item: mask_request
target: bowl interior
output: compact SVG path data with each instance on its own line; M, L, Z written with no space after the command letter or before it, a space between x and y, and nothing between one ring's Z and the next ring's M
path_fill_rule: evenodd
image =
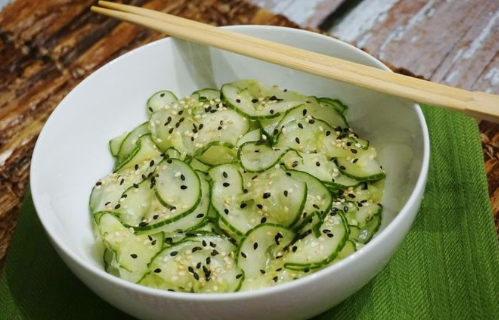
M51 237L58 245L72 252L90 265L102 269L101 257L96 254L88 207L88 199L93 185L97 179L111 172L114 163L108 149L108 140L147 120L144 103L151 94L162 89L172 90L180 97L204 87L219 87L224 83L243 78L253 78L268 84L276 84L283 88L293 89L309 95L324 96L340 99L350 107L346 117L352 126L362 137L366 137L378 150L380 161L387 173L386 187L383 202L385 208L382 229L393 220L394 216L400 211L416 185L423 163L425 126L418 107L411 102L339 82L329 80L216 49L172 39L164 39L133 51L105 66L86 79L62 101L45 126L35 149L32 166L32 191L39 216ZM284 28L257 26L230 27L235 31L303 48L325 54L380 68L386 68L375 59L355 48L327 37L303 31Z

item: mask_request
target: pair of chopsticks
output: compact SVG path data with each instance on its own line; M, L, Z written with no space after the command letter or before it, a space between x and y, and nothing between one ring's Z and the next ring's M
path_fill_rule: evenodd
M104 1L98 1L101 7L93 6L91 11L149 28L175 37L221 49L330 79L338 80L373 90L409 99L418 102L443 107L464 113L471 116L499 123L499 96L480 92L473 92L394 73L389 72L298 48L269 41L245 35L186 19L148 9Z

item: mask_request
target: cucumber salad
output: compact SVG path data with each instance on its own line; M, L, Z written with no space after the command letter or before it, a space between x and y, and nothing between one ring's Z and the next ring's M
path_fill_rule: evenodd
M113 172L97 181L91 193L89 205L99 246L103 249L103 260L106 271L128 281L163 290L198 293L218 293L260 289L296 279L326 267L344 258L369 242L380 226L382 215L381 199L385 174L377 161L375 148L355 133L346 120L347 106L337 100L314 97L249 80L239 80L222 86L220 90L202 89L180 100L170 91L159 91L148 99L146 106L149 120L130 131L111 140L108 145L116 163Z

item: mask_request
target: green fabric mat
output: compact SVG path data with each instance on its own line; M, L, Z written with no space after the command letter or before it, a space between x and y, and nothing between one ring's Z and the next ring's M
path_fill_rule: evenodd
M336 319L499 319L499 247L493 225L477 125L474 120L458 114L434 108L424 108L431 136L431 160L429 178L422 207L410 232L388 266L372 281L356 294L338 306L316 318L321 320ZM123 319L130 318L99 298L83 285L68 269L53 250L37 217L29 195L24 204L17 229L14 236L0 283L0 319Z

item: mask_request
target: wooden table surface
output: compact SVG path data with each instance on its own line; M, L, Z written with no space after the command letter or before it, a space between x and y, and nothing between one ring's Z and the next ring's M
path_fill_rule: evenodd
M252 0L129 0L122 1L217 25L246 24L264 24L319 29L366 50L391 66L396 71L468 89L499 93L499 0L491 0ZM21 202L29 179L29 167L32 150L44 122L61 99L86 76L110 60L132 49L162 37L156 33L92 14L87 10L94 0L17 0L6 6L0 14L0 272L2 267L11 234L15 227ZM491 200L497 227L499 224L499 126L482 121L480 127Z

